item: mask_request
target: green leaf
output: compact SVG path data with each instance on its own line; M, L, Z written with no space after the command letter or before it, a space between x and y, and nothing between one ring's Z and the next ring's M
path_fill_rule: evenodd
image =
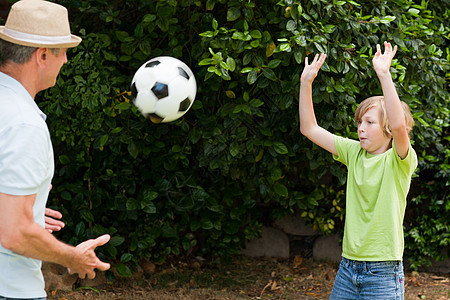
M216 61L214 59L210 58L206 58L202 60L197 64L200 66L215 64L216 64Z
M249 72L247 76L247 80L248 84L252 85L252 84L256 82L257 78L257 74L255 70L253 70Z
M344 92L345 90L345 89L341 84L337 83L334 85L334 89L339 92Z
M129 36L128 32L124 31L117 31L115 32L116 36L120 42L126 42L129 37Z
M62 193L61 191L61 198L63 198L65 200L70 201L72 198L71 194L67 191L63 191Z
M387 24L395 20L397 18L394 16L384 16L380 21L381 23L386 24Z
M206 230L210 230L213 229L213 222L211 220L207 219L202 219L200 223L201 224L201 228Z
M118 252L116 247L113 246L109 243L105 245L106 250L110 256L114 258L116 257Z
M162 228L162 236L166 238L173 238L177 237L177 233L175 229L171 226L167 225Z
M250 67L246 67L242 69L241 72L242 73L248 73L252 71L254 69Z
M91 223L95 221L94 215L93 215L91 211L83 210L81 213L82 216L85 221L86 219L86 221Z
M334 25L328 25L324 26L324 32L328 33L332 33L336 30L336 26Z
M157 213L157 209L154 203L152 202L142 202L141 205L141 207L145 213L150 214L155 214Z
M233 110L233 113L236 114L241 112L243 108L243 105L239 104L235 106Z
M70 163L71 160L70 159L67 155L61 155L57 158L59 158L60 163L65 165Z
M319 53L326 53L326 48L320 44L316 42L314 42L314 46L315 46Z
M150 14L146 14L143 18L143 22L150 23L154 22L156 19L156 15Z
M289 43L283 43L279 45L279 48L281 52L289 52L291 51L291 47Z
M224 225L224 229L225 233L229 234L230 235L234 235L238 233L240 226L241 225L237 222L229 222Z
M134 142L131 142L128 146L128 148L127 148L130 155L135 159L136 159L139 153L139 149L138 148Z
M230 145L230 152L231 156L235 157L239 154L240 150L240 149L239 145L233 143L233 144Z
M226 62L228 66L230 71L234 71L236 67L236 64L234 59L230 57L228 57L227 60L227 62Z
M420 10L414 8L410 8L408 11L408 14L410 14L417 17L419 16Z
M288 150L285 144L284 144L280 142L274 142L273 147L275 151L279 154L288 154Z
M231 7L227 12L227 20L228 22L232 22L238 19L241 15L240 8L238 7Z
M111 238L109 242L110 245L114 247L121 245L125 240L123 237L119 236L115 236L111 237Z
M89 290L94 292L98 294L101 292L97 289L98 288L87 286L81 286L77 288L76 287L75 291L85 290Z
M131 108L131 104L127 102L122 102L116 105L116 109L123 110L127 110Z
M273 59L275 60L271 60L268 65L268 67L273 69L274 68L278 67L281 62L281 60L277 59Z
M274 187L275 192L280 196L284 197L288 197L288 190L286 186L282 184L278 183L276 183Z
M265 103L258 99L252 99L250 102L250 104L251 106L256 108L261 106Z
M190 230L193 232L197 231L199 228L200 230L201 224L199 221L193 220L190 225Z
M262 38L262 35L260 31L258 30L252 30L250 33L251 37L255 39L258 39Z
M126 253L122 254L122 255L120 259L120 262L125 263L126 263L132 260L133 259L133 255L129 253Z
M122 263L118 263L116 269L119 275L122 276L127 277L131 277L132 275L132 273L129 267Z
M129 198L126 203L126 207L128 211L135 210L138 208L139 204L137 200L133 198Z
M80 235L84 234L85 230L85 225L83 221L80 221L75 227L75 234L78 236L82 236Z
M297 23L293 20L289 20L286 25L286 30L293 32L294 31L297 29Z
M203 37L207 37L210 38L214 37L214 32L212 31L206 31L204 32L199 34L199 36Z
M95 144L96 148L100 148L104 147L104 146L107 142L109 138L109 135L108 134L104 134L106 135L102 135L98 140L98 143Z
M277 81L278 79L275 74L274 71L268 68L263 68L262 71L263 71L263 75L267 78L273 81Z
M157 198L158 197L158 193L155 191L150 190L152 189L145 189L143 193L143 199L145 202L149 202Z

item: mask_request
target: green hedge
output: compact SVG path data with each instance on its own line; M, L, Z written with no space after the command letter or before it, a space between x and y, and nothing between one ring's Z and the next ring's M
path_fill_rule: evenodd
M413 133L413 143L420 160L410 195L405 223L406 239L406 257L415 269L430 259L443 258L439 250L449 244L448 158L449 152L448 122L449 118L448 65L449 6L425 1L325 1L173 0L143 1L66 0L59 2L69 8L73 32L83 37L83 44L69 52L69 63L64 66L56 86L40 96L39 104L46 112L55 147L57 168L50 203L64 213L67 225L59 237L73 244L106 232L112 235L112 242L98 251L107 260L118 262L118 270L123 275L129 275L134 264L143 258L162 264L169 256L199 255L219 261L238 253L246 240L258 235L262 225L298 211L312 224L326 233L342 230L345 201L345 168L332 160L332 156L311 143L299 133L298 108L299 77L305 56L326 51L328 58L314 85L314 95L317 118L322 126L335 133L356 138L356 128L351 118L358 102L382 91L370 62L376 45L387 39L400 47L391 69L400 97L410 105L417 123ZM170 55L181 59L194 71L198 85L197 98L191 110L181 119L171 123L155 125L142 117L131 103L130 83L136 69L148 59L162 55Z

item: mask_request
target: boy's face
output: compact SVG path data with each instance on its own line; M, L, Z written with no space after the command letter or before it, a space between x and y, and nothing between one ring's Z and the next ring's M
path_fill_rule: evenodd
M371 154L379 154L383 153L389 149L390 145L391 137L386 137L384 133L383 129L381 125L380 114L380 106L375 106L367 111L361 118L358 124L358 136L360 141L361 147L367 151Z

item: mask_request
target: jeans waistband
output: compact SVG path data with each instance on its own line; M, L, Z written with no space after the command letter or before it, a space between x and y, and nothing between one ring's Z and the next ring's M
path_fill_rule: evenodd
M342 263L348 267L355 266L359 266L376 267L395 266L400 266L403 262L399 260L387 261L359 261L348 259L344 257L342 259Z

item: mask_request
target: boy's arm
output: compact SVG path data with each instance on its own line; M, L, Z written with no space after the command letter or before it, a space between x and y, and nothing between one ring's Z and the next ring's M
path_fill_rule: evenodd
M305 67L302 73L301 78L299 102L300 132L313 142L324 149L337 156L337 152L334 141L334 135L318 125L315 117L312 98L312 83L317 75L318 71L325 61L326 55L324 54L318 55L317 53L312 63L308 66L308 57L305 58Z
M382 54L380 46L381 45L377 44L377 51L373 59L373 65L381 84L385 101L387 117L397 153L402 160L407 156L410 144L405 118L405 115L392 78L389 70L391 65L391 62L397 50L397 45L393 49L390 43L384 42L385 50Z

